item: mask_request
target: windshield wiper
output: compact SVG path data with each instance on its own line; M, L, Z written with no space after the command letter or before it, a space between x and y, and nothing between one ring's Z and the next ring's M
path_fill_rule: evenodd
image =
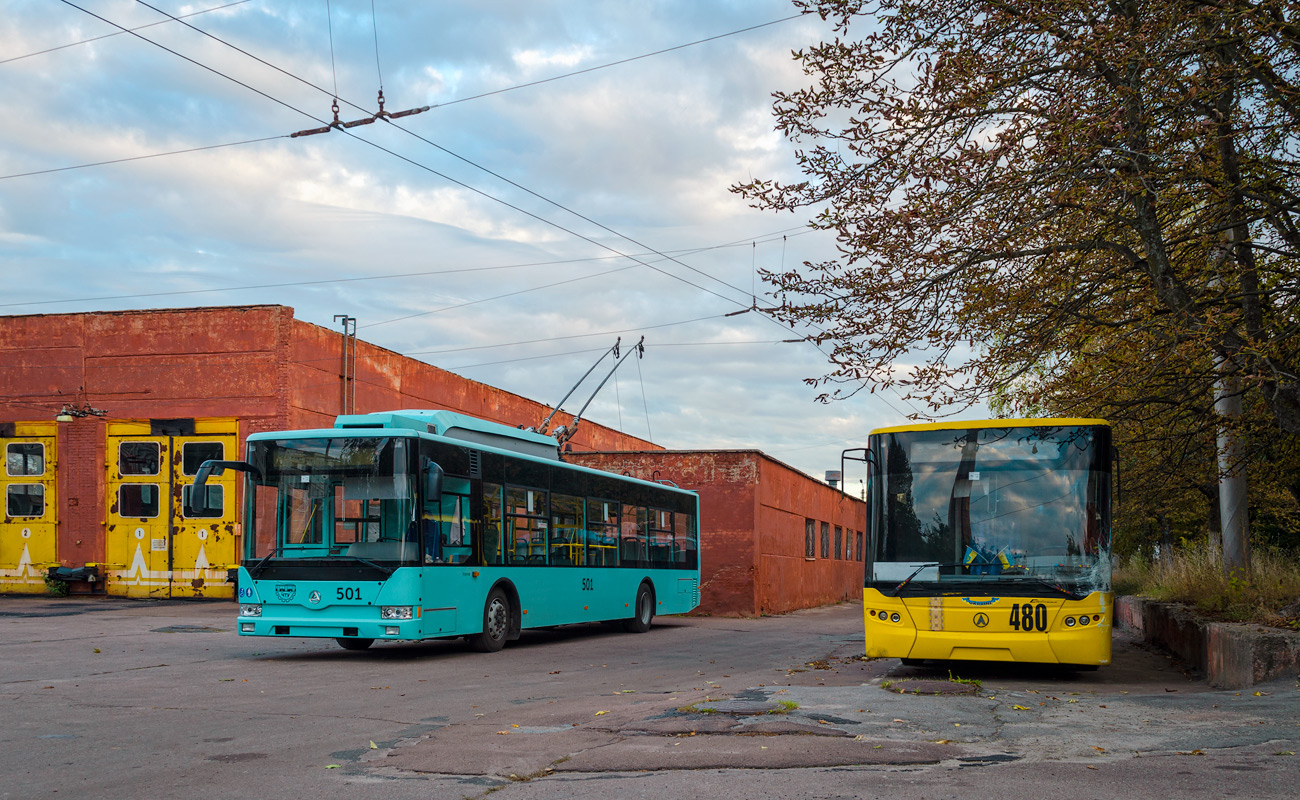
M1051 589L1060 593L1069 599L1077 601L1086 598L1088 593L1084 592L1073 591L1064 587L1059 584L1044 577L1030 574L1015 577L1015 581L1027 581L1035 583L1043 587Z
M379 564L369 559L354 555L350 556L343 556L354 559L359 562L382 572L387 575L391 575L394 571L394 569Z
M937 562L932 564L923 564L917 568L895 587L894 592L895 596L922 571L928 568L935 568L945 566Z
M999 563L981 556L978 559L967 562L953 563L946 564L940 563L935 563L923 564L914 570L911 574L895 587L894 592L895 596L919 574L924 570L930 568L945 568L960 567L983 566L989 566Z
M280 547L274 547L269 553L248 569L250 576L256 579L269 561L273 557L278 554Z

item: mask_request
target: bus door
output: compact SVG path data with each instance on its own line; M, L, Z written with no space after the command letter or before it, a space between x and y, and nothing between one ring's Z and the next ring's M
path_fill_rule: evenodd
M230 459L237 445L233 420L191 422L181 429L182 435L154 432L166 427L146 422L109 423L108 444L106 564L109 577L107 593L131 597L156 598L179 597L233 597L233 587L226 582L226 566L237 562L235 487L238 473L230 471L209 481L208 501L213 510L203 515L191 515L186 507L192 479L203 459Z
M56 495L57 479L57 423L51 422L13 423L13 431L3 430L4 469L0 471L0 493L3 497L3 515L0 519L0 593L12 592L31 593L45 591L44 579L47 567L58 565L56 545L58 508Z

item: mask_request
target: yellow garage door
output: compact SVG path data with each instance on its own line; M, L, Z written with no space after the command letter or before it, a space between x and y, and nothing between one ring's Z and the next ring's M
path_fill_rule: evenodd
M161 598L194 597L232 598L234 586L227 581L227 568L237 561L237 472L232 472L208 481L208 513L191 515L188 501L194 474L205 459L229 460L237 458L237 422L232 419L199 419L177 426L183 433L157 422L117 422L108 424L107 525L106 546L107 592L120 596Z
M4 452L4 467L0 475L0 492L4 506L4 515L0 524L0 593L37 593L46 591L44 579L48 567L57 565L57 471L56 422L18 422L0 438Z

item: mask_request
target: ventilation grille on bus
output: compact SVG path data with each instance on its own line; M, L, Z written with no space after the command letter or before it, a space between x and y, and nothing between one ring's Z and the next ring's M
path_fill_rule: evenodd
M482 476L481 469L481 452L474 450L469 450L469 457L470 477L478 478Z

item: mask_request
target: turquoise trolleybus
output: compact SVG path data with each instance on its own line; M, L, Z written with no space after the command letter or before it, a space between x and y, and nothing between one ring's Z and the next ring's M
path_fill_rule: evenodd
M246 462L209 461L199 470L191 496L197 506L205 502L207 477L233 468L245 473L244 554L238 570L239 635L332 638L346 649L364 649L377 640L417 640L464 636L476 650L497 651L527 628L615 620L632 633L648 631L654 615L685 613L699 605L698 497L663 482L649 482L562 462L555 438L446 411L399 411L337 417L334 428L249 435Z

